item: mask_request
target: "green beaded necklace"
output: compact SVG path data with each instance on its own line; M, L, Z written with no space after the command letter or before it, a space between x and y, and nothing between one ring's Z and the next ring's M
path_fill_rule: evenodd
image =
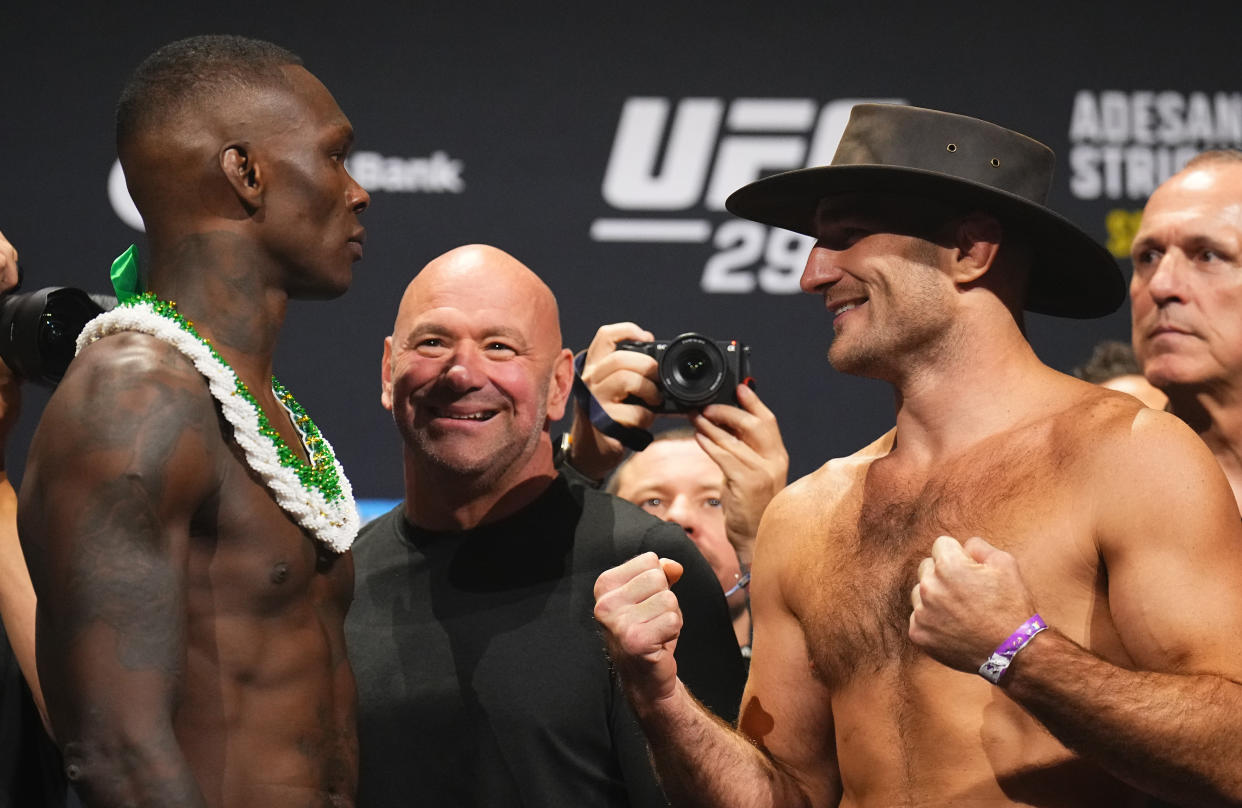
M191 360L206 379L226 418L234 428L234 438L243 449L249 465L264 481L282 507L318 539L339 552L347 550L357 532L358 519L351 488L332 449L306 411L275 378L271 388L303 440L309 463L284 441L251 392L207 338L198 333L193 323L178 312L175 301L165 301L148 292L132 297L88 323L78 341L78 351L94 340L118 331L139 331L171 343Z

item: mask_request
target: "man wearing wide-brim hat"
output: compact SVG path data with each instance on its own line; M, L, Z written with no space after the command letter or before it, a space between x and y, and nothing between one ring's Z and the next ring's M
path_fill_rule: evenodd
M714 723L689 697L670 654L680 621L669 585L676 567L646 555L608 572L596 583L597 617L674 805L1096 805L1141 804L1143 791L1173 802L1234 805L1242 799L1242 660L1234 640L1242 634L1242 529L1228 484L1198 437L1175 418L1042 365L1023 334L1023 310L1075 317L1107 315L1125 298L1120 271L1102 247L1044 205L1055 159L1046 147L1017 133L971 118L907 106L856 106L832 164L769 177L740 189L726 203L733 213L817 237L802 278L802 289L823 296L834 334L828 358L841 371L888 380L896 394L896 427L850 457L831 461L779 494L762 518L753 569L754 656L736 733Z

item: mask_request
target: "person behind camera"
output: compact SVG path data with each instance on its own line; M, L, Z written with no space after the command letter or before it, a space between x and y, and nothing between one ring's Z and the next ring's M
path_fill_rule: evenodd
M4 443L17 420L21 401L21 380L0 358L0 806L52 806L78 805L76 800L68 795L59 752L52 741L44 703L36 671L35 646L35 621L36 599L18 537L16 518L17 497L4 466ZM0 232L0 294L6 294L19 280L18 251Z
M1024 337L1023 310L1078 317L1106 315L1124 301L1124 281L1108 251L1044 205L1054 165L1051 150L1017 133L965 116L901 106L856 105L832 164L769 177L737 191L727 203L734 213L816 237L801 280L803 290L823 297L833 334L829 360L838 370L885 380L894 387L896 427L850 457L834 460L779 493L764 515L753 566L754 653L736 732L697 708L669 653L681 623L662 561L649 553L604 574L597 583L597 615L672 802L679 806L1134 805L1150 794L1179 804L1222 805L1242 802L1242 660L1235 641L1242 630L1242 528L1227 482L1201 440L1175 417L1045 367Z
M142 62L126 86L117 109L117 145L128 186L147 227L147 293L133 297L85 326L79 352L43 412L25 468L18 515L22 545L37 595L37 671L68 779L88 806L353 806L356 776L355 693L344 644L344 617L354 582L348 548L358 524L347 480L312 421L271 377L273 354L289 298L333 298L348 288L364 235L357 219L370 200L344 168L354 131L331 95L294 54L269 43L237 37L197 37L164 46Z
M1206 443L1228 478L1238 505L1242 509L1242 150L1211 150L1196 156L1178 173L1157 188L1147 202L1131 251L1134 270L1130 287L1133 345L1145 377L1169 397L1169 410L1193 428Z
M589 478L600 480L613 471L606 488L614 494L682 527L711 565L727 597L738 645L749 655L751 628L748 593L749 571L759 521L769 501L785 486L789 459L774 415L747 384L729 384L726 397L736 402L681 407L689 416L691 427L660 432L648 447L623 459L626 451L620 440L593 428L586 403L578 398L565 461ZM631 322L601 326L586 353L581 376L587 389L612 421L629 429L646 430L653 425L657 408L674 409L680 406L661 389L658 360L646 352L615 349L619 342L653 342L653 335Z
M727 720L734 720L744 675L724 600L711 569L683 532L602 491L569 482L555 471L549 425L565 408L573 377L570 352L562 348L556 301L547 286L517 259L493 247L469 244L435 258L408 284L383 353L381 403L391 412L403 445L405 502L365 527L355 547L356 595L345 626L359 693L360 807L373 808L419 806L665 806L642 736L617 685L591 615L593 582L602 571L645 549L676 559L684 573L677 589L687 598L687 627L676 653L687 678L696 682L704 702Z

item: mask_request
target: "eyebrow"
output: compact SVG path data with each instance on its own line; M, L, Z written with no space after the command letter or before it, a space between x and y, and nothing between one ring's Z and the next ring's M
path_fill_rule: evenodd
M701 483L695 484L690 493L699 495L706 494L714 494L718 499L722 494L722 487ZM636 489L636 495L651 494L657 494L664 495L668 490L665 483L658 484L649 484L643 485Z
M503 337L520 344L524 346L527 341L524 335L520 330L510 326L501 325L487 327L483 332L485 340L495 337ZM406 338L410 339L428 335L449 334L453 329L441 323L434 321L426 321L417 325L408 332Z
M333 145L339 143L344 146L347 151L351 149L355 141L355 131L351 124L346 121L342 121L339 123L332 125L330 130L324 136L323 143Z
M1236 252L1239 248L1239 239L1224 239L1205 233L1193 233L1183 238L1175 240L1174 245L1191 250L1196 250L1207 248L1226 253ZM1167 252L1169 241L1149 235L1133 242L1130 252L1132 257L1148 249L1159 249Z

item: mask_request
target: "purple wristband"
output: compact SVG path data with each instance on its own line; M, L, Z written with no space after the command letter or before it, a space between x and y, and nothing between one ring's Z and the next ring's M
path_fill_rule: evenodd
M1039 615L1035 614L1024 622L1018 629L999 645L989 658L980 666L978 673L993 684L998 684L1016 654L1029 643L1034 636L1048 627Z

